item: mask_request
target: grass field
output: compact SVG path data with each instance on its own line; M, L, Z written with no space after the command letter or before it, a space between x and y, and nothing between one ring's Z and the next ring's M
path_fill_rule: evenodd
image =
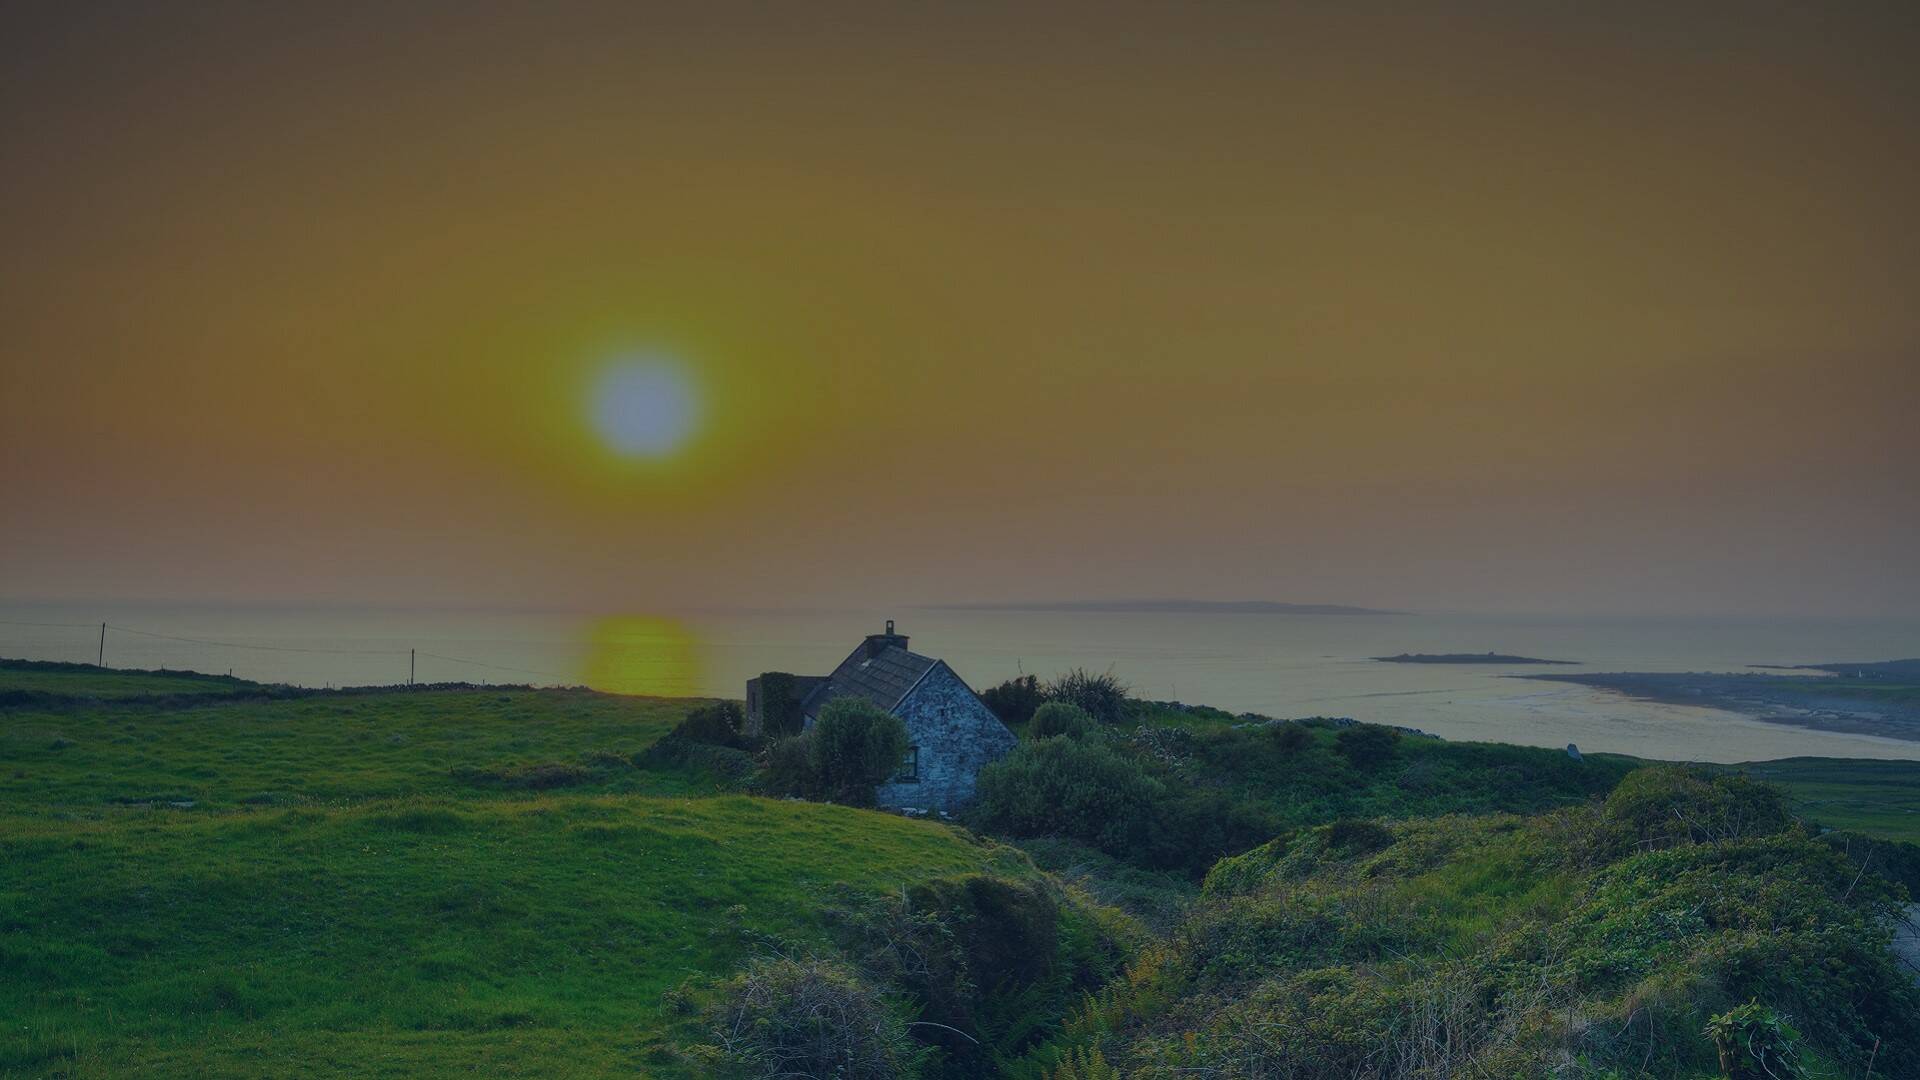
M1858 831L1873 836L1920 843L1920 761L1887 761L1819 758L1796 758L1739 766L1751 776L1782 786L1788 791L1792 808L1802 817L1828 827Z
M634 767L631 758L678 719L690 703L591 694L486 689L326 695L168 707L80 704L0 712L0 1076L642 1076L663 1074L657 1049L675 1021L661 995L690 977L726 972L746 951L746 933L796 941L816 940L835 885L872 892L986 867L1011 875L1034 873L1021 855L938 824L832 806L715 794L703 778ZM579 765L563 790L532 790L510 782L522 766ZM93 675L31 672L39 690L100 698Z

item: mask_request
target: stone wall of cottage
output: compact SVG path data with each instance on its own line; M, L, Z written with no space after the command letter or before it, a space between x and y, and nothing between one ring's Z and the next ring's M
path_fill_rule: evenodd
M877 800L880 806L952 812L972 801L980 768L1011 751L1018 739L943 662L932 668L895 711L906 725L910 743L918 748L917 780L884 784L877 789Z

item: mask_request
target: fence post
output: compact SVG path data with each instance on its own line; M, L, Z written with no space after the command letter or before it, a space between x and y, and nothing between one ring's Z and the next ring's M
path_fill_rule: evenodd
M415 684L415 659L416 649L410 648L409 652L410 656L409 667L409 687Z
M104 621L101 626L96 666L104 668L104 642L107 625Z

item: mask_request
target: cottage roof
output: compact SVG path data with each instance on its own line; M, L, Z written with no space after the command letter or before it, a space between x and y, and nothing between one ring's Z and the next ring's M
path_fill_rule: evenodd
M913 688L939 661L891 644L875 649L864 643L840 664L830 676L810 693L804 702L803 711L809 717L815 716L825 703L836 698L855 697L863 698L884 711L892 712Z

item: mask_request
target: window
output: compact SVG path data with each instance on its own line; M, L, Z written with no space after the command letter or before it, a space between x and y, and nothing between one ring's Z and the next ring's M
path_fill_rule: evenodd
M900 769L890 781L894 783L916 783L920 781L919 760L920 747L911 745Z

